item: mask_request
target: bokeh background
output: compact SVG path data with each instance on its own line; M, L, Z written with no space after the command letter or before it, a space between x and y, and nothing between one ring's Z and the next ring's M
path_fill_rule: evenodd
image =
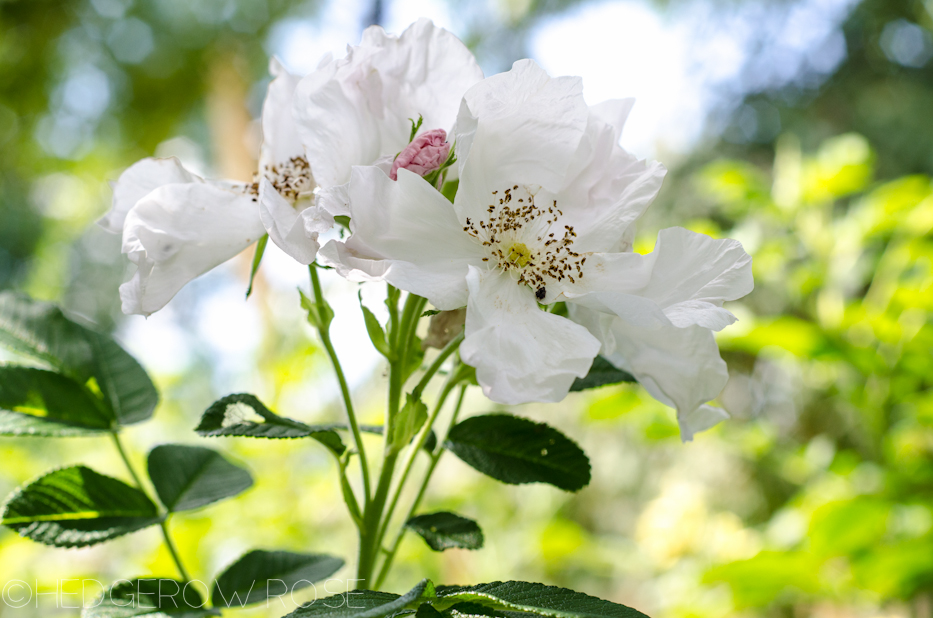
M549 421L579 442L593 459L593 483L573 496L545 486L502 487L448 456L443 460L424 507L454 509L479 521L486 533L486 549L433 554L418 537L406 538L388 588L401 591L425 575L447 584L518 578L569 587L639 608L655 618L930 616L933 611L933 185L933 0L473 0L0 0L0 285L58 302L116 334L153 374L164 398L153 421L127 431L137 464L159 442L201 443L191 430L208 404L229 392L254 392L282 414L313 422L340 418L340 407L326 362L301 314L295 287L305 286L305 271L269 246L253 297L243 301L251 255L240 256L185 288L169 306L148 319L120 315L117 287L130 273L115 238L93 225L109 206L109 181L140 157L174 155L207 176L249 179L260 139L257 122L272 54L297 73L312 70L322 54L358 42L362 28L376 22L396 33L422 15L453 31L473 49L487 75L507 69L516 58L534 57L553 74L582 74L589 103L626 95L638 98L621 143L636 154L661 160L672 170L642 229L636 249L650 252L657 229L673 225L740 240L754 257L756 290L730 307L741 320L719 337L731 379L719 400L733 419L681 445L673 413L630 384L571 396L561 404L518 406L513 412ZM174 519L173 527L190 570L205 581L244 551L256 547L328 552L353 559L355 543L326 453L304 442L219 441L211 444L251 467L258 483L243 497ZM54 593L58 579L174 575L155 529L81 552L53 550L32 543L0 529L0 583L19 578ZM84 462L117 476L125 476L107 441L0 439L0 495L55 466ZM327 280L338 316L334 329L365 418L378 423L385 376L363 332L354 285ZM54 594L26 609L0 608L1 617L78 616L77 609L57 608ZM473 392L466 405L472 413L498 409ZM287 611L260 608L241 615L278 617ZM381 291L374 287L363 295L376 308Z

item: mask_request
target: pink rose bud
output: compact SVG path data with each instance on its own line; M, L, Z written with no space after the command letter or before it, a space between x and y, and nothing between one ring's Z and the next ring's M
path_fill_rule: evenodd
M393 162L389 175L392 180L397 180L398 169L407 169L423 177L429 173L441 167L448 157L450 146L446 141L446 132L442 129L434 129L418 136L407 146L402 150Z

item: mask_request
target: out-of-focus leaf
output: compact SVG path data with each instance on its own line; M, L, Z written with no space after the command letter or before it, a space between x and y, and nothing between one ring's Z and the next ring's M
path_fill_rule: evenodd
M847 555L873 547L883 539L887 532L891 506L887 501L869 497L862 497L857 499L831 502L816 509L811 517L810 527L808 536L813 552L818 555Z
M110 337L89 330L86 336L92 347L93 353L93 375L104 399L110 406L120 425L135 424L149 419L158 403L158 393L149 376L139 363Z
M820 562L811 555L801 552L762 551L755 557L715 567L709 570L704 577L706 583L727 582L732 590L734 602L738 609L761 606L781 597L793 598L802 594L811 594L819 590L819 580L813 574L818 570Z
M236 496L252 486L253 480L248 471L227 461L222 455L209 448L169 444L156 447L149 453L148 464L149 476L163 505L171 512L196 509L229 497Z
M437 512L413 517L406 522L405 526L419 534L434 551L442 551L453 548L458 548L474 550L482 548L484 543L484 537L481 529L475 521L449 512Z
M90 377L93 354L92 347L85 337L87 330L66 318L58 306L47 302L35 301L24 295L8 291L0 293L0 344L22 354L44 362L60 371L74 376L82 382Z
M52 437L64 437L93 435L109 431L114 419L95 397L71 379L58 373L35 368L11 366L0 366L0 435L26 435Z
M368 590L351 591L318 600L289 614L287 618L329 617L336 618L381 618L398 615L407 609L414 609L422 602L435 597L434 587L430 580L425 579L404 595Z
M283 551L272 551L254 550L244 555L218 576L214 584L211 597L213 606L219 608L236 608L263 602L269 599L302 589L331 576L344 566L344 560L333 556L317 554L302 554Z
M204 616L220 616L220 611L205 608L206 604L195 585L173 579L159 578L147 578L121 581L104 591L103 595L82 611L82 618L133 618L137 617L158 618L198 618Z

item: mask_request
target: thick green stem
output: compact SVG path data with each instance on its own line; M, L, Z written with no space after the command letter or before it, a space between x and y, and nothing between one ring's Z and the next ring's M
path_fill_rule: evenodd
M361 433L354 409L350 390L339 360L329 335L329 324L321 323L318 329L319 335L337 376L349 425L360 461L364 495L367 503L371 494L371 488L369 468ZM324 314L325 302L319 278L315 264L310 264L309 270L315 302L321 315Z
M407 513L405 521L409 520L418 509L439 461L445 451L444 444L451 428L455 425L462 406L468 384L462 387L447 430L443 439L439 440L437 448L432 455L418 492ZM391 547L388 551L376 581L375 588L381 587L390 570L405 532L404 526L398 533Z
M168 518L168 514L164 512L161 515L162 520L160 524L163 536L164 542L173 560L178 571L184 582L189 582L191 579L186 570L181 560L180 556L170 535L167 524ZM116 448L128 472L132 478L137 488L152 500L141 481L141 480L130 461L117 431L111 431L111 435Z

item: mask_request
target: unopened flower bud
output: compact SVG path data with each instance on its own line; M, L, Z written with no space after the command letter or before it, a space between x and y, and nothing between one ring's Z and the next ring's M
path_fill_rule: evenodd
M446 132L442 129L434 129L418 136L400 152L393 162L389 175L392 180L397 180L398 169L407 169L419 175L424 176L442 166L447 159L450 149L450 144L446 142Z

